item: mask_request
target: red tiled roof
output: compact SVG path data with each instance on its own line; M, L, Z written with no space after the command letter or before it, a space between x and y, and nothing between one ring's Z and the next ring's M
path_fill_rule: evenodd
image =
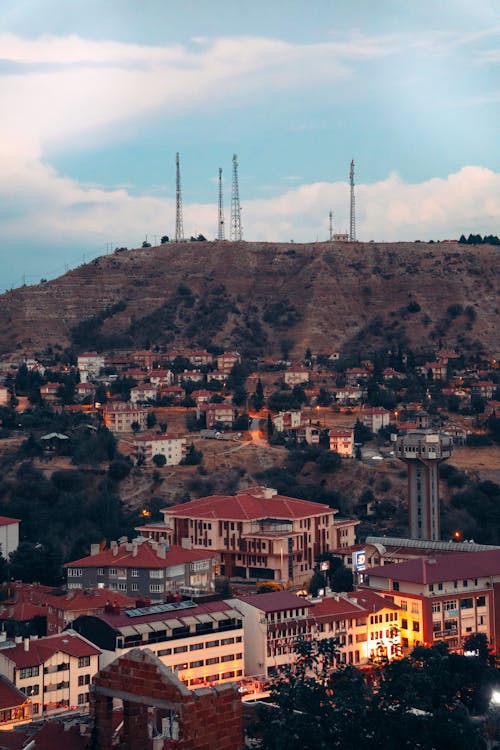
M0 516L0 526L11 525L11 524L20 523L20 519L12 518L8 517Z
M253 520L269 518L286 519L297 519L336 512L326 505L305 500L276 495L270 498L258 497L252 494L239 494L235 496L218 495L201 498L184 504L162 509L162 512L168 516L196 518L239 520Z
M24 643L18 644L9 648L2 649L1 653L19 668L39 665L44 663L54 654L59 651L74 657L98 655L101 653L99 649L89 643L78 635L67 631L56 636L51 636L44 638L29 641L29 648L25 650Z
M23 622L29 621L36 616L46 616L46 610L43 606L37 605L27 602L19 602L17 603L0 607L0 619L11 619Z
M312 611L312 615L315 619L324 620L332 619L338 616L345 617L354 617L362 613L362 607L343 597L326 597L321 602L315 603Z
M27 700L26 696L11 683L4 675L0 675L0 710L11 708L24 704ZM0 732L0 747L2 742L1 738L2 734Z
M95 589L91 590L75 589L68 592L67 596L46 596L46 603L56 609L74 613L85 611L102 609L108 604L121 608L129 608L135 606L136 600L119 592L108 589Z
M399 610L401 608L375 592L367 589L362 589L349 593L349 599L361 607L368 612L377 612L383 609Z
M264 612L273 612L292 609L312 607L312 605L309 601L287 591L277 591L275 592L269 592L261 594L256 594L245 597L240 597L243 602L247 603Z
M146 541L137 545L137 554L133 557L133 552L124 545L119 545L116 556L110 548L98 554L88 556L78 560L66 563L63 567L104 567L108 566L137 568L160 569L204 559L215 557L215 553L205 550L195 550L173 545L167 551L164 559L158 556L156 551L150 542Z
M461 579L485 577L496 575L500 575L500 549L482 551L433 555L433 557L420 558L372 568L368 572L370 577L378 577L423 584L427 584Z
M80 734L78 726L66 726L61 722L49 721L30 738L35 741L34 750L53 750L56 748L60 748L64 750L84 750L87 746L88 738Z

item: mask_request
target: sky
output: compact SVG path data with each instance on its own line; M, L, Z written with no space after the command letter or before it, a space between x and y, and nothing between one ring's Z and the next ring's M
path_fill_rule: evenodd
M457 238L463 233L500 234L500 17L497 0L429 0L417 3L411 0L164 0L0 0L0 291L53 278L116 247L139 247L145 239L155 245L162 235L175 235L175 156L180 155L184 234L217 237L218 169L223 170L226 235L229 239L233 153L237 154L243 238L249 241L315 242L329 239L329 211L333 212L333 232L346 232L349 225L349 164L355 160L356 238L362 241L402 241Z

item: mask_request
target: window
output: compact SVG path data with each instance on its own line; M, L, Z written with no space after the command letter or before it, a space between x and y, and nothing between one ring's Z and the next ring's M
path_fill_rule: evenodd
M219 657L211 657L213 658L206 659L205 663L207 666L220 663L219 662Z
M163 584L150 584L150 593L159 593L163 592L164 588Z
M418 621L413 621L412 624L412 628L413 632L419 632L420 629Z
M408 605L407 601L403 600L401 602L401 607L402 611L407 611L408 607Z
M189 663L189 668L193 669L195 668L202 667L203 665L203 660L198 660Z
M82 656L78 658L78 668L81 668L90 666L90 656Z
M486 605L486 600L485 596L479 596L476 601L477 605L477 607L482 607Z
M78 696L78 705L81 705L89 702L89 694L88 692L86 693L80 693Z
M204 645L201 641L200 643L196 643L190 644L189 649L190 651L199 650L204 648Z
M117 575L117 569L115 568L110 568L109 571L109 576L116 577Z
M418 614L419 610L419 607L417 602L412 602L411 609L412 614Z
M127 584L125 583L118 583L118 590L125 591L127 590Z
M429 591L432 592L434 591L434 584L429 584Z
M131 591L138 591L138 587L139 588L137 583L132 583L131 586Z
M82 569L70 568L68 570L68 576L70 577L74 576L75 577L81 577L82 575Z
M164 573L163 569L152 569L149 571L150 577L151 578L161 579L164 577Z
M457 609L457 604L456 600L448 600L450 601L445 601L443 604L443 611L446 612L452 611L456 609Z
M234 655L232 654L228 654L230 655L223 655L220 660L221 662L222 663L231 661L234 659Z
M104 576L104 568L98 568L97 571L97 575L102 576Z
M171 655L172 651L172 649L170 648L165 648L167 649L162 649L157 652L157 654L160 658L162 656Z
M464 579L462 583L463 587L468 587L468 580L466 579Z
M219 646L219 640L214 640L210 641L207 641L205 645L207 649L208 648L217 647Z
M139 572L138 569L132 569L131 572L131 576L133 577L137 577L139 576Z
M433 602L432 607L432 612L435 613L440 613L441 609L441 604L438 602Z
M188 651L188 647L185 645L183 646L178 646L173 649L173 652L174 654L186 652Z
M402 629L407 629L408 627L408 620L405 618L404 617L401 621L401 625Z
M32 666L34 667L29 667L21 668L19 672L19 675L20 679L24 679L30 677L38 676L39 674L39 666Z
M80 675L78 678L78 686L81 687L81 686L90 684L90 674L86 674L88 675Z
M221 639L221 646L223 645L227 645L235 643L234 642L234 638L223 638L225 639Z

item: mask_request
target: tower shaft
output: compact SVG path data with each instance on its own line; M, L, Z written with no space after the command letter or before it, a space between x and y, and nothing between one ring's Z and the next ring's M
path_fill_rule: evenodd
M333 214L331 210L330 209L329 216L329 240L332 241L333 239Z
M176 156L176 210L175 233L175 241L182 241L184 237L182 207L181 186L179 153L177 151Z
M354 181L354 160L351 160L350 169L350 225L349 240L353 242L356 241L356 234L355 211L355 204Z
M222 168L219 168L219 189L218 212L218 240L225 240L225 225L223 205L223 195L222 172Z
M233 154L233 161L232 193L231 202L231 218L230 237L232 241L238 241L242 240L242 236L241 209L239 197L238 168L237 155Z

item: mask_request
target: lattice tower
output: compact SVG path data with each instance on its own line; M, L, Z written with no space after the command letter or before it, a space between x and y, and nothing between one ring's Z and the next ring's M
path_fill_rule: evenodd
M176 156L176 211L175 234L175 241L182 241L184 237L182 207L181 186L179 153L177 151Z
M231 219L230 236L232 241L241 241L243 236L241 218L241 209L239 197L238 172L237 154L233 154L233 173L232 186L231 209Z
M218 240L225 240L225 224L223 204L223 195L222 172L222 168L219 168L219 188L218 211Z
M354 242L356 239L355 210L355 204L354 181L354 160L351 160L350 169L350 227L349 240Z

